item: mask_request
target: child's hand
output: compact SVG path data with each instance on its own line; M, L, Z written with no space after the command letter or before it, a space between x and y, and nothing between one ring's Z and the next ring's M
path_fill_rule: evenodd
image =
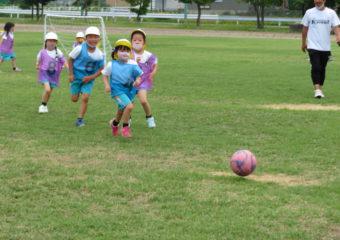
M155 73L151 72L149 75L149 78L152 82L154 79Z
M106 85L105 88L105 92L110 92L111 90L110 86L108 85Z
M138 56L136 59L137 62L140 62L141 60L140 56L139 58Z
M140 82L139 78L138 80L136 80L133 84L133 86L139 86Z
M85 76L82 80L83 83L87 83L93 79L89 76Z
M74 76L75 75L71 74L69 76L69 82L73 82L74 80Z
M40 70L40 66L38 65L35 66L37 70Z

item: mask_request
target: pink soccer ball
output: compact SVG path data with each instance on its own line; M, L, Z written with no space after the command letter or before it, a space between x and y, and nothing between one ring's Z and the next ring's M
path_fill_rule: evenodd
M251 152L247 150L242 150L235 152L232 156L230 162L230 166L233 172L238 175L241 176L246 176L250 174L255 170L257 163L255 155Z

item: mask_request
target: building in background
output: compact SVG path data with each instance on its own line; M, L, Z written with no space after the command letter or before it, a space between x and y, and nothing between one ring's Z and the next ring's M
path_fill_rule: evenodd
M241 2L238 0L216 0L215 2L209 5L202 7L202 14L239 14L248 13L251 8L249 4ZM161 12L165 11L170 12L178 11L179 12L183 12L184 4L178 0L151 0L150 5L150 10L160 11ZM123 0L101 0L111 7L121 7L130 8L130 4ZM55 0L48 5L53 6L72 6L72 3L76 0ZM197 13L197 4L190 4L188 7L189 13Z
M106 0L106 3L111 6L114 7L130 7L129 3L125 2L127 1L121 0Z
M238 0L216 0L215 2L209 5L205 6L202 7L202 14L233 14L231 15L238 14L244 14L249 12L251 8L251 5L247 4L248 3L241 2ZM197 12L197 5L195 4L191 4L189 8L189 12Z
M203 13L210 14L236 14L245 13L249 12L250 6L249 4L241 2L238 0L217 0L209 6L203 6ZM161 11L183 11L184 7L184 4L178 0L151 0L150 5L150 10ZM106 0L106 3L113 7L129 7L129 4L123 0ZM189 13L197 13L197 8L196 4L190 4L189 7Z

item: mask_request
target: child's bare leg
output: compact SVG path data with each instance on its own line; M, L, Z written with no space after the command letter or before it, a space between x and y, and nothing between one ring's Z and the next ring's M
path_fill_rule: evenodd
M42 97L42 102L46 104L47 104L51 95L51 93L53 89L53 88L50 87L50 83L49 82L45 82L44 85L44 91Z
M12 66L14 70L16 67L16 58L12 58Z
M120 121L122 118L123 114L123 110L118 109L116 115L115 119L113 119L117 121L115 122L120 122Z
M131 113L133 109L133 104L131 103L127 105L124 110L122 118L123 122L123 124L128 124L128 122L130 118Z
M89 94L84 93L82 96L82 102L80 107L79 118L84 118L84 116L86 112L88 104L89 98Z
M142 106L146 115L147 116L151 116L151 109L150 105L147 100L147 91L145 90L139 90L138 93L139 99Z
M79 98L79 94L74 94L72 95L71 96L71 101L73 102L77 102Z

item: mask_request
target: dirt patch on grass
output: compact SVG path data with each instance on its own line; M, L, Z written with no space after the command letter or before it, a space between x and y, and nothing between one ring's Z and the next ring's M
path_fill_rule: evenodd
M167 99L162 102L167 103L178 103L181 101L177 99Z
M279 109L298 110L314 110L318 111L322 110L327 111L338 111L340 110L340 106L336 105L328 105L310 104L271 104L267 105L261 105L258 107L273 109Z
M340 226L338 225L331 225L330 227L331 231L329 232L329 236L322 238L322 240L335 239L340 239Z
M286 186L304 186L317 185L321 184L321 182L317 180L308 180L302 177L296 176L290 176L283 174L272 175L270 174L266 174L264 175L250 175L246 177L248 179L260 182L271 182ZM209 173L215 176L238 176L234 174L226 172L211 172Z

